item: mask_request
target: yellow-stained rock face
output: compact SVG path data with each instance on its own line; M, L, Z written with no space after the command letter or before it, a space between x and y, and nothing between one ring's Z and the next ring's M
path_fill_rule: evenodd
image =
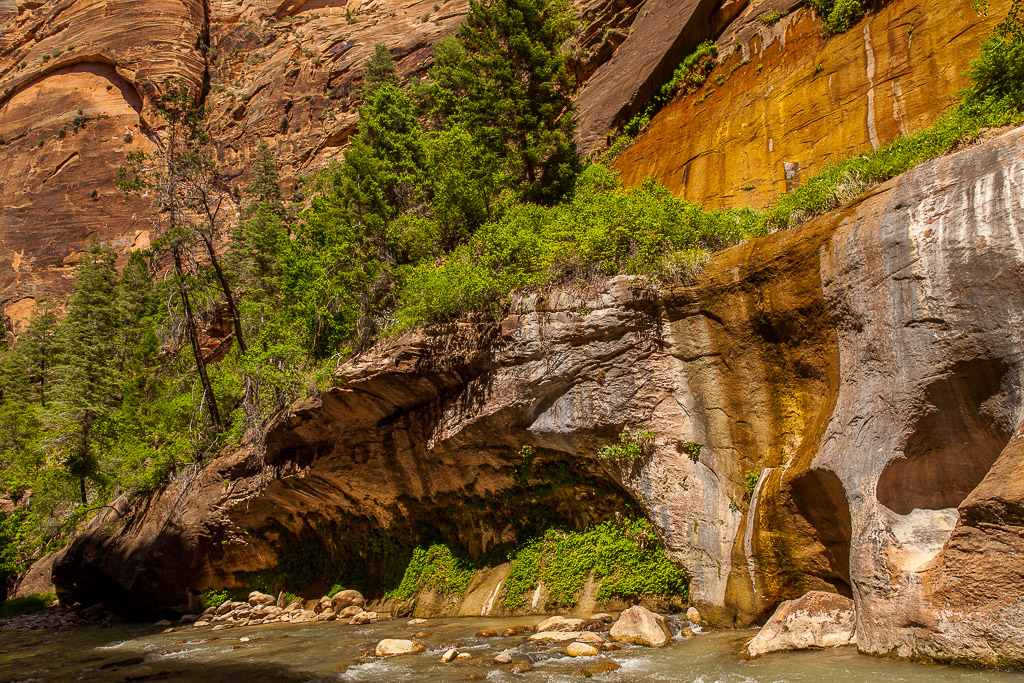
M757 20L759 6L749 7L718 40L720 63L702 89L669 105L653 120L647 132L622 155L617 164L627 184L634 185L650 176L659 180L680 197L711 207L766 206L828 165L885 144L900 136L927 126L954 103L956 94L966 83L964 72L992 27L1006 12L1008 2L993 2L987 17L980 17L968 2L937 0L895 0L844 33L825 39L820 22L809 8L799 8L770 27Z

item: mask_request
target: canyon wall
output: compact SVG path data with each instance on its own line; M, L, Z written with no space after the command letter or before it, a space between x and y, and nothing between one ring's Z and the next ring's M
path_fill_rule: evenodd
M692 602L716 625L747 625L765 618L778 603L817 588L847 594L857 603L857 640L862 651L995 665L1023 663L1021 541L1024 522L1020 436L1024 347L1019 317L1024 304L1024 130L1015 129L955 154L927 162L829 215L716 254L696 285L659 289L621 276L591 289L559 289L524 297L501 321L467 320L428 328L381 344L337 369L337 386L281 415L260 438L175 482L140 506L121 503L100 515L54 567L54 579L63 598L144 611L180 607L205 588L250 585L255 578L288 574L318 596L340 574L372 595L387 583L378 573L414 543L439 537L481 560L553 522L576 528L637 507L654 523L668 555L688 570ZM654 432L654 449L637 459L598 458L597 450L627 428ZM526 444L536 456L525 469L521 449Z
M970 2L935 0L887 2L843 34L828 37L811 8L792 0L776 0L749 5L715 38L720 62L701 89L668 105L653 119L648 129L624 152L615 165L629 185L652 176L679 196L711 208L738 206L766 207L832 163L874 149L931 124L956 101L956 95L967 83L965 72L993 27L1010 9L1007 1L993 2L987 16L979 16Z

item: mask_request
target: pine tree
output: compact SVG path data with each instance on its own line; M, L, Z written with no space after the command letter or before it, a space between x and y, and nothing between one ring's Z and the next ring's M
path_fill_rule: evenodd
M434 116L446 127L462 122L509 170L510 182L529 201L553 202L569 190L579 164L573 139L574 123L570 81L560 49L573 25L565 0L470 0L470 13L458 32L457 43L448 40L439 47L431 74L434 81Z
M156 334L160 302L154 279L154 266L151 253L147 251L135 251L130 254L127 262L122 270L118 290L117 306L121 322L119 332L120 356L123 370L126 374L151 361L158 351L158 342Z
M398 85L399 81L394 61L390 51L385 44L377 44L373 53L364 67L364 96L369 94L377 87L381 85Z
M54 446L68 474L79 483L80 499L84 506L87 502L87 480L101 481L101 466L106 424L117 397L116 359L118 355L118 331L120 320L118 313L115 256L112 250L93 241L85 248L76 270L75 285L69 303L67 316L61 329L61 357L54 373L58 380L53 410L56 437Z
M53 378L53 370L59 351L58 329L59 323L54 302L48 298L41 298L35 304L30 324L17 345L17 352L25 364L24 370L27 380L34 389L32 399L37 401L45 409Z
M234 230L231 237L231 252L232 266L241 278L244 298L260 302L260 306L277 291L281 274L283 254L289 245L288 211L284 203L280 182L280 171L277 159L264 141L259 145L253 161L253 166L241 223Z

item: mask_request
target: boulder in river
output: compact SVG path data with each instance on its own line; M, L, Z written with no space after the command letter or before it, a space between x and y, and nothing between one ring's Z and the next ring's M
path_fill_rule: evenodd
M503 652L496 654L493 660L495 664L506 664L511 663L512 659L511 655L507 652Z
M841 595L820 591L812 591L797 599L783 602L769 620L746 646L746 652L751 658L772 652L841 646L856 644L854 601Z
M701 624L701 616L699 612L695 607L692 606L687 609L686 614L686 619L690 622L697 625Z
M444 663L449 663L454 661L458 654L458 650L453 648L449 649L442 654L440 662Z
M557 615L549 618L537 624L534 629L537 633L548 631L579 631L584 623L584 619L574 618L569 618Z
M348 619L365 612L362 606L355 605L351 605L347 607L336 613L339 619Z
M331 598L334 610L338 612L348 607L353 605L361 607L365 605L365 600L362 594L354 590L344 590L337 593Z
M376 612L366 611L362 611L352 617L349 623L355 625L364 625L378 619L378 615Z
M561 642L574 641L583 633L579 631L543 631L532 635L529 638L530 641L546 641Z
M267 606L276 604L277 600L273 596L257 591L253 591L248 596L248 604L253 607L260 606Z
M596 633L588 631L584 631L579 633L576 639L579 642L601 645L606 641Z
M515 626L505 629L501 634L506 637L518 635L528 632L533 629L527 626Z
M573 642L566 647L566 652L570 657L591 656L596 656L600 652L598 648L591 644L587 643Z
M669 642L670 636L664 617L648 610L641 606L633 606L623 612L610 631L610 637L615 641L654 647L661 647Z
M423 644L417 641L401 639L383 639L377 645L375 649L375 655L379 657L395 656L422 652L425 648Z

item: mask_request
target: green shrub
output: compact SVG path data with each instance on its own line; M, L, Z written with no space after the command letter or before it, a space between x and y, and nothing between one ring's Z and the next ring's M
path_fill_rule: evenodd
M327 594L328 597L334 597L338 593L346 589L338 584L334 584L330 589Z
M744 495L747 500L751 499L756 489L759 480L762 473L762 469L758 469L749 471L745 474L743 479L744 485Z
M201 604L204 609L212 607L216 607L225 602L233 599L233 595L231 591L225 590L221 590L209 589L201 594L200 599Z
M628 430L621 432L618 443L604 445L597 452L598 457L613 459L635 459L640 457L648 451L653 444L656 436L652 431L645 430L634 436Z
M23 597L6 600L0 603L0 618L6 618L36 613L41 611L56 601L56 595L52 592L40 594L33 594Z
M835 0L830 12L825 20L825 24L827 32L832 35L842 33L846 31L863 18L865 14L865 10L860 0Z
M678 94L685 95L695 91L703 85L714 68L718 51L717 45L710 39L700 44L695 51L686 57L675 70L672 77L640 112L634 116L632 120L623 127L623 132L627 139L638 134L649 125L651 118Z
M865 10L861 0L809 0L809 4L815 11L823 22L826 35L833 35L845 32L865 15Z
M1010 38L995 36L984 42L979 56L971 62L968 72L970 84L961 94L962 101L969 104L979 104L1004 100L1019 104L1024 102L1024 42L1014 41Z
M685 572L666 558L650 522L644 519L638 520L608 521L582 532L566 532L550 528L541 538L531 540L510 556L511 566L507 576L503 604L510 609L518 609L527 602L527 593L543 581L549 592L549 604L571 606L576 604L579 593L591 572L600 583L597 598L603 600L616 596L629 599L647 596L678 596L684 601L688 598Z
M676 442L677 449L681 452L686 453L689 459L694 462L698 461L702 446L694 442L687 442L681 439L677 439Z
M385 593L385 599L410 600L420 589L434 590L443 595L463 596L476 569L467 562L456 557L446 545L434 544L426 548L416 548L413 553L399 586Z

